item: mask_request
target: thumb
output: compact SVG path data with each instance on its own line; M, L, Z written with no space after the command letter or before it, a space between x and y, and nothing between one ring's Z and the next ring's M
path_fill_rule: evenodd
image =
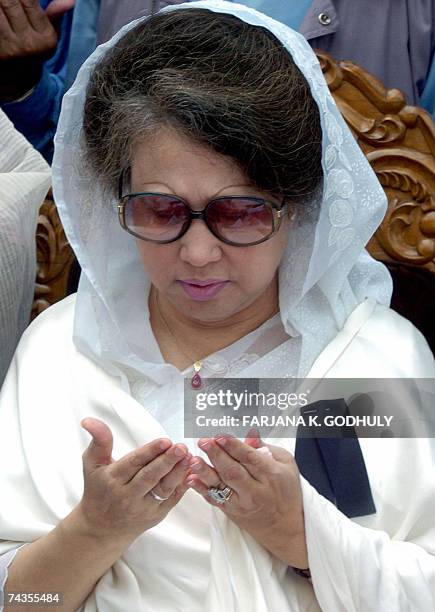
M245 438L245 443L252 447L257 449L263 446L263 443L261 439L260 434L257 429L251 428L248 432Z
M103 465L107 465L112 463L113 437L111 430L104 422L94 418L86 418L81 422L81 426L92 436L92 439L84 454L84 463L87 467L94 468Z
M288 464L294 464L295 462L293 455L285 449L279 446L268 444L267 446L272 455L274 459L280 462Z
M75 0L52 0L47 7L45 11L46 16L50 19L55 19L63 15L67 11L74 7L75 3Z
M278 449L278 455L280 451L277 447L270 445L265 445L261 439L259 431L253 428L249 430L249 431L245 439L245 443L254 448L258 451L266 455L277 459L276 454L276 450L271 449Z

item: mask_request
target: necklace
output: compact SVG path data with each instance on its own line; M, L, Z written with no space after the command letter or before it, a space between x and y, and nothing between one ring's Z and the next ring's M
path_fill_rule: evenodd
M158 295L157 291L154 291L155 297L154 299L159 316L163 323L166 329L173 340L179 351L191 362L192 360L190 356L186 354L180 346L174 334L170 328L163 314L159 304ZM191 384L192 388L196 390L201 388L202 384L202 380L199 373L202 368L202 360L196 360L193 364L194 373L191 379Z

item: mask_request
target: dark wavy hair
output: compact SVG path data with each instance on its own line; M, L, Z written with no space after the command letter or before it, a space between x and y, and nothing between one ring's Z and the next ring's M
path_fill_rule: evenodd
M123 36L94 69L88 87L84 111L83 133L86 150L86 159L95 174L108 190L115 192L121 171L129 167L132 148L136 141L164 125L169 125L195 141L233 159L255 186L266 191L289 196L295 201L307 201L307 196L316 192L322 180L322 133L318 108L311 94L309 85L289 54L275 36L263 28L250 25L231 15L216 13L203 9L192 8L172 11L150 17Z

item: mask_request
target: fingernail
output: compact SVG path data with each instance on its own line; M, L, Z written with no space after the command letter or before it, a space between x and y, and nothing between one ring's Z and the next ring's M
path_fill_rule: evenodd
M181 462L181 465L185 467L189 466L190 462L190 458L189 457L185 457Z
M187 478L186 483L189 487L194 487L196 486L195 479L188 479Z
M191 469L193 472L198 473L201 469L202 466L200 462L196 462L191 465Z
M208 441L197 444L199 445L201 449L206 451L210 449L212 445L211 442Z
M169 448L170 444L171 443L167 440L164 440L159 443L159 447L161 450L165 450L165 449Z
M218 437L220 438L216 438L217 443L221 446L225 446L227 442L227 439L224 437Z
M176 457L184 457L186 454L186 452L182 449L179 447L175 447L174 453Z
M273 456L271 452L267 446L262 446L264 447L256 448L257 452L261 452L261 453L269 456Z

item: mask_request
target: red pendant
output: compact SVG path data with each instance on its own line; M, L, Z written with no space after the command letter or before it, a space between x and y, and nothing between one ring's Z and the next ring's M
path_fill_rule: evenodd
M200 376L198 372L196 373L195 373L191 380L191 385L193 389L200 389L202 384L202 381Z
M199 374L200 369L201 370L202 366L202 362L200 361L196 361L193 366L195 373L192 378L191 381L191 385L193 389L197 389L201 388L202 382L202 380Z

